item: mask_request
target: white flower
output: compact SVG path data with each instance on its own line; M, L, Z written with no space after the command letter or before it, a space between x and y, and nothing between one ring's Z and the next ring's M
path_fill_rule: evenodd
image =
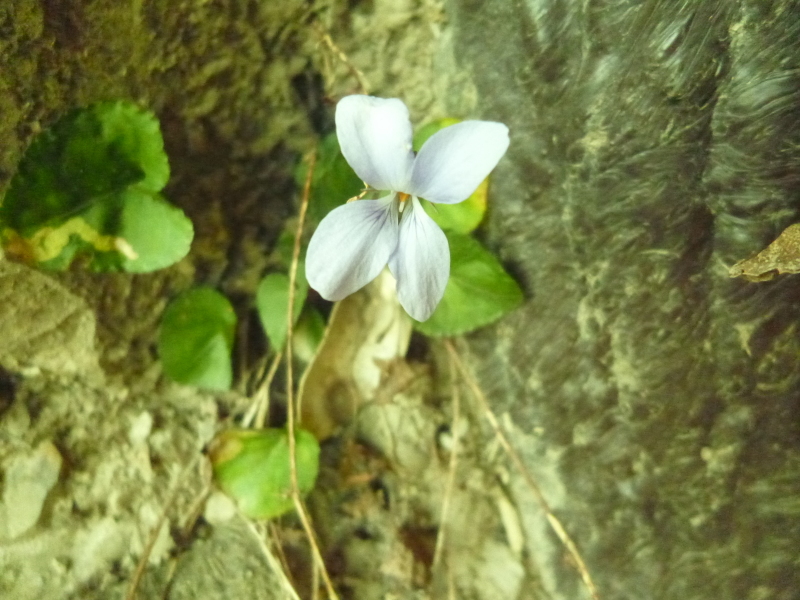
M506 152L509 143L508 128L501 123L482 121L465 121L438 131L426 142L416 156L412 150L412 131L407 108L401 100L352 95L344 98L337 104L335 117L338 139L345 159L364 182L376 190L389 190L381 199L349 202L331 211L320 223L309 244L306 263L308 284L328 300L337 301L356 291L374 279L387 264L397 282L398 299L409 315L420 321L428 319L441 299L449 276L450 260L448 244L444 233L426 213L419 201L420 196L434 203L455 204L468 198Z

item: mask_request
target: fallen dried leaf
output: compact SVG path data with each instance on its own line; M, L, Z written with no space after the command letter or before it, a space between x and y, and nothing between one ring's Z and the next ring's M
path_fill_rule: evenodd
M780 274L791 274L800 272L800 222L788 227L768 246L764 250L752 257L738 262L729 268L729 277L743 277L750 281L768 281Z

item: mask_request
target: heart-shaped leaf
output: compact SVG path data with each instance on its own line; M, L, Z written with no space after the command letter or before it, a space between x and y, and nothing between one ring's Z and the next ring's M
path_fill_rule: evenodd
M232 378L231 355L236 323L236 316L230 303L221 293L209 288L195 288L180 295L166 309L162 322L158 346L164 372L171 378L180 383L211 389L225 390L230 388Z
M209 446L209 453L216 481L225 492L235 500L242 514L252 519L270 519L281 515L292 509L289 447L287 429L243 430L233 429L219 433ZM315 437L307 431L297 428L295 435L296 449L295 454L299 492L305 494L313 488L318 473L319 445Z
M4 247L8 256L51 269L66 269L78 255L86 257L85 263L96 270L127 270L131 272L146 272L168 266L187 255L193 235L192 226L181 210L170 205L158 193L169 179L169 167L157 119L153 114L127 102L104 102L70 112L37 137L25 153L0 207L0 223Z

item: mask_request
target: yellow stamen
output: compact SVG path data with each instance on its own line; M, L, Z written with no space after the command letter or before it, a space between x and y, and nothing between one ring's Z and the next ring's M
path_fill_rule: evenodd
M397 194L398 199L400 203L398 212L402 214L405 206L405 202L410 198L410 194L399 192Z

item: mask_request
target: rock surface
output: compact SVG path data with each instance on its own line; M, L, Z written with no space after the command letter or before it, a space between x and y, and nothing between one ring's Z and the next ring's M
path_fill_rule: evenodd
M9 539L14 539L25 533L38 522L48 494L58 480L63 459L51 442L42 442L30 456L17 456L5 470L5 475L2 506L4 515L5 531ZM0 537L4 537L0 530Z
M29 369L42 370L63 374L98 371L95 349L95 317L85 302L67 289L43 274L27 267L7 262L0 262L0 334L2 341L0 348L0 364L11 370Z
M488 239L524 282L531 300L496 329L471 336L472 362L497 412L510 414L514 438L556 512L566 523L596 580L602 599L795 598L800 585L796 563L800 532L800 377L798 325L800 280L793 276L759 284L728 279L727 267L761 249L798 218L800 147L800 10L795 2L521 2L453 0L450 4L458 53L472 74L483 116L507 122L513 135L508 157L494 173ZM516 502L523 512L531 561L552 599L582 598L578 576L564 564L563 551L534 508L525 486L514 484Z

